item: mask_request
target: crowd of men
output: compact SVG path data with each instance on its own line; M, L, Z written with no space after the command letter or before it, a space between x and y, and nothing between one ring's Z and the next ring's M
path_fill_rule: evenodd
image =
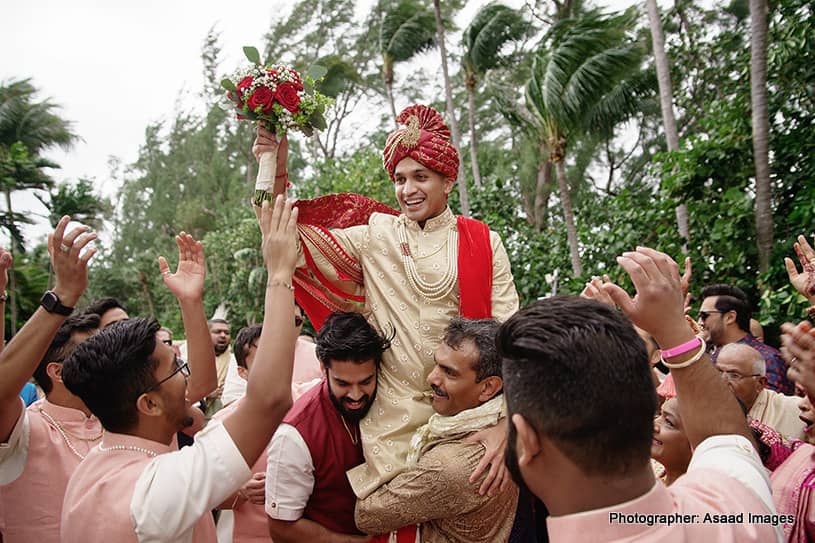
M158 273L177 300L184 325L183 343L153 318L132 317L115 298L104 298L77 309L86 287L95 234L63 217L47 240L55 281L32 316L0 354L0 542L291 542L776 541L806 541L815 536L815 444L815 408L815 334L809 321L784 325L780 352L751 333L752 306L743 291L724 283L703 288L697 319L689 318L684 302L691 286L689 260L683 276L671 256L643 247L622 254L617 261L636 287L634 297L607 278L594 278L580 296L553 296L520 308L502 239L481 222L453 215L446 203L457 176L459 157L440 114L424 105L403 110L382 155L402 213L357 195L337 195L296 203L277 193L258 210L267 280L262 324L240 328L232 344L232 325L222 317L207 320L203 301L206 267L202 244L183 232L176 237L179 264L174 272L160 256ZM815 252L802 236L794 248L803 271L787 258L790 281L815 310ZM281 188L286 186L287 144L260 128L253 152L276 154ZM313 339L300 336L306 314L317 332ZM0 281L11 264L10 255L0 249ZM31 398L31 378L39 389L39 399Z

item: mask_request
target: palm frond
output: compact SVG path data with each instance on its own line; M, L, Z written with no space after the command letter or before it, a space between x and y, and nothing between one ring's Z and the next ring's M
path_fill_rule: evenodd
M380 29L380 51L396 62L405 61L417 54L430 48L435 45L435 17L434 13L413 0L404 0L385 14Z

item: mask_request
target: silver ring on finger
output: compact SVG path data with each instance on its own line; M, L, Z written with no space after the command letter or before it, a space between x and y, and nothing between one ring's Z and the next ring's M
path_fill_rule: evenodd
M67 253L70 251L71 247L65 244L66 243L61 243L60 246L60 250L65 253Z

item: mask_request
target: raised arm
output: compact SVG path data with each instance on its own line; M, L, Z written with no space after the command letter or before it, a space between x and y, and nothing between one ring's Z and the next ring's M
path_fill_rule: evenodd
M297 209L292 209L292 203L278 195L272 209L266 201L261 208L260 223L263 240L262 251L268 272L263 327L258 343L255 359L249 374L246 396L237 408L224 419L224 425L246 461L251 466L265 449L283 417L292 404L291 391L292 370L297 329L292 324L293 297L292 280L297 254Z
M187 354L189 359L190 375L187 392L188 400L193 403L203 398L217 387L217 377L214 351L207 323L203 302L203 294L206 271L204 254L201 242L195 240L188 234L182 232L175 237L179 252L179 260L176 272L172 273L165 258L158 257L159 269L165 284L177 299L180 306L188 349Z
M0 248L0 331L0 351L1 353L5 345L5 312L7 292L6 290L8 279L8 271L11 267L13 263L13 259L11 254L3 248Z
M252 150L256 159L260 162L262 155L268 153L276 155L275 180L274 185L272 202L279 194L285 194L288 181L287 163L288 151L287 135L283 135L279 142L278 141L275 134L258 125L257 132L257 136L254 142Z
M23 405L19 397L20 389L33 374L66 316L46 311L40 306L0 354L0 442L7 441L19 416ZM56 278L53 292L64 306L74 307L87 286L87 263L97 251L94 247L83 252L84 247L97 237L85 226L76 227L64 234L71 217L63 216L48 239L48 249Z
M648 248L640 247L636 251L624 253L617 261L631 277L637 292L633 299L617 285L607 282L602 286L632 322L653 336L657 343L666 350L685 344L695 337L684 316L681 280L676 262L667 255ZM695 447L708 437L723 434L737 434L753 440L744 415L735 397L718 374L707 354L700 352L700 348L694 348L689 351L666 359L672 367L671 371L682 407L682 418L690 443ZM675 367L695 357L696 361L685 367Z
M799 272L794 262L789 258L784 259L785 265L790 282L799 293L806 297L811 307L815 305L815 252L803 235L799 235L798 240L794 245L794 249L803 271Z

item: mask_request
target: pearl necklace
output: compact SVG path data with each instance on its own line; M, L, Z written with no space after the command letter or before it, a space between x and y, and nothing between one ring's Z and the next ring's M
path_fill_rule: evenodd
M403 215L397 221L397 236L399 243L404 267L409 283L414 291L430 301L438 301L448 296L453 289L457 281L457 245L458 232L452 227L448 229L447 245L448 267L441 279L434 283L428 283L421 278L416 268L415 262L411 252L407 237L406 219Z
M61 424L39 406L38 409L39 413L47 419L58 431L68 447L74 455L76 455L80 460L84 460L85 456L80 453L79 452L68 437L68 432L63 428ZM71 434L76 439L82 441L91 442L99 440L104 434L104 428L97 437L85 438Z
M152 457L156 457L157 453L151 450L140 447L124 445L116 445L108 447L105 447L100 444L98 449L103 452L108 452L120 450L128 450L136 452L140 452L148 455Z

